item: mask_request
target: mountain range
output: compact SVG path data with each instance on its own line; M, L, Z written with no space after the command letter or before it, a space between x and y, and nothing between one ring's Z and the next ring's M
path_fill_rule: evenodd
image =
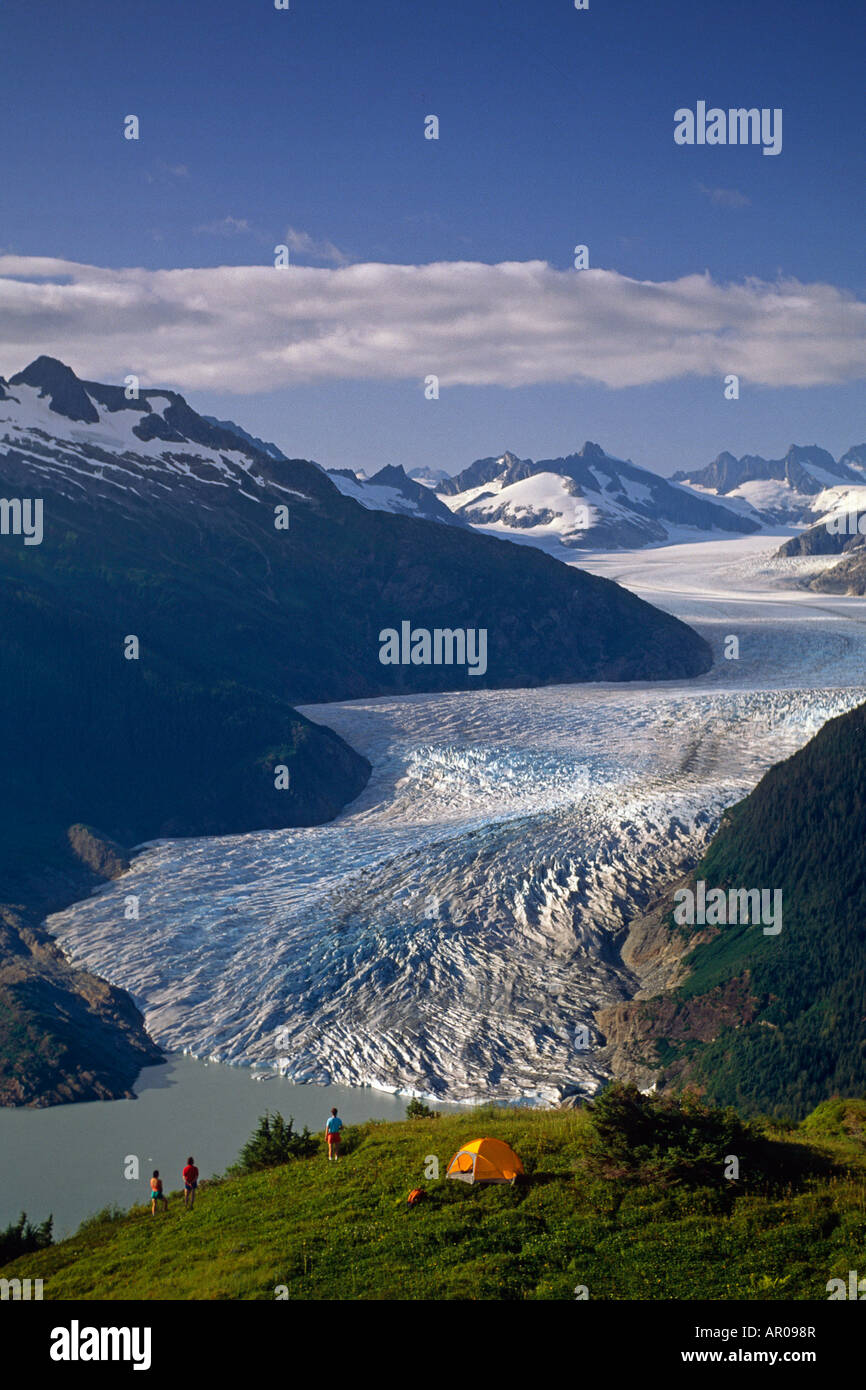
M768 523L797 524L808 523L832 508L835 489L849 485L866 485L866 444L853 446L837 460L826 450L816 445L802 446L792 444L781 459L767 459L757 455L745 455L739 458L724 450L706 467L674 473L673 480L749 509Z
M478 527L503 535L520 535L542 544L554 543L568 548L616 549L668 543L684 531L742 533L760 530L760 521L698 495L628 461L611 457L598 444L587 441L577 453L554 459L521 459L509 452L496 457L478 459L454 477L440 484L438 490L456 515Z
M531 543L556 555L569 550L632 549L725 534L753 534L768 526L807 525L837 507L850 488L866 487L866 445L853 446L838 460L821 447L792 445L782 459L723 452L708 466L679 472L669 479L607 453L599 444L587 441L577 453L549 459L520 458L510 451L478 459L452 477L440 469L404 471L399 465L384 468L372 478L345 468L331 473L340 489L369 507L433 518L472 526L489 534Z
M576 454L549 459L521 458L510 452L478 459L453 476L442 469L385 466L373 476L349 468L328 470L338 488L368 508L468 525L493 535L532 543L557 555L564 550L637 548L687 540L715 534L752 534L766 527L812 524L844 505L866 505L866 496L849 498L851 489L866 488L866 444L853 445L837 460L819 445L792 445L781 459L722 452L707 466L677 472L669 479L609 454L599 445L588 440ZM231 421L211 421L235 432L247 442L263 447L273 458L285 458L277 446L256 439ZM860 592L856 565L841 566L834 591ZM808 541L799 548L796 539L783 554L812 553Z
M611 457L598 445L588 441L578 453L555 459L521 459L510 452L477 460L452 478L442 470L404 470L399 466L384 468L372 478L346 470L331 473L339 488L367 506L418 515L479 530L494 536L528 542L557 554L565 550L634 548L715 533L747 533L760 530L762 518L711 500L631 463Z
M100 1051L104 1067L96 1080L83 1041L108 1006L86 1000L77 1044L61 1033L60 1021L73 1007L76 981L44 974L44 947L30 918L85 892L104 875L105 838L125 847L161 836L211 835L319 823L336 815L365 786L370 765L331 730L300 715L293 704L472 687L502 688L590 680L662 679L701 673L711 665L709 647L691 628L608 581L452 522L369 508L312 461L288 458L231 423L206 420L172 389L133 391L82 379L57 359L41 357L0 385L0 492L6 503L0 549L3 679L0 689L0 757L5 775L0 831L2 899L15 908L0 955L0 979L8 1022L0 1068L0 1096L16 1102L128 1093L128 1072L147 1040ZM381 664L380 632L406 623L421 629L485 630L489 656L483 676L446 664ZM45 533L32 545L16 525L15 504L41 506Z
M328 475L342 494L352 498L366 508L427 519L450 525L467 526L466 520L452 512L439 497L433 487L416 480L399 465L387 465L372 476L360 476L348 469L328 470Z

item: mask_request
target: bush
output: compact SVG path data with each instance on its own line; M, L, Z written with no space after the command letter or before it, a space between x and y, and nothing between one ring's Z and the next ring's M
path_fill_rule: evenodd
M613 1083L587 1106L591 1131L586 1155L589 1169L595 1176L647 1183L714 1183L723 1178L726 1156L735 1154L743 1163L749 1156L751 1173L765 1165L754 1163L764 1146L759 1135L731 1109L721 1110L708 1106L692 1092L676 1097L645 1095L632 1084Z
M82 1221L78 1228L78 1235L93 1229L125 1218L128 1213L116 1203L107 1206Z
M802 1131L812 1138L820 1140L825 1139L846 1140L860 1146L866 1145L866 1098L842 1098L835 1096L818 1105L816 1109L801 1122Z
M234 1173L247 1173L282 1165L295 1158L308 1157L317 1152L318 1142L306 1125L300 1135L293 1130L293 1116L285 1121L279 1112L271 1116L267 1111L261 1118L257 1128L243 1148L238 1161L230 1170Z
M427 1119L439 1118L439 1112L435 1111L418 1098L412 1098L408 1103L406 1107L406 1119L413 1119L422 1118Z
M18 1222L10 1224L5 1230L0 1231L0 1265L10 1262L18 1257L50 1246L53 1242L53 1214L38 1226L33 1226L26 1217L26 1213L22 1212Z

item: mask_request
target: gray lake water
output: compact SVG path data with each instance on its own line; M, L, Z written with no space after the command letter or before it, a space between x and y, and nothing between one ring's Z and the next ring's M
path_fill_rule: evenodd
M151 1172L158 1167L168 1193L181 1186L181 1171L189 1154L194 1156L203 1178L223 1171L234 1161L265 1109L293 1116L297 1127L323 1130L332 1105L337 1107L347 1126L372 1118L403 1119L407 1099L367 1088L297 1084L278 1076L257 1083L248 1069L203 1062L175 1053L166 1064L143 1069L135 1086L137 1099L63 1105L44 1109L0 1108L0 1229L26 1211L31 1220L40 1221L53 1212L55 1240L73 1232L84 1218L114 1203L125 1209L146 1200ZM130 1154L139 1158L139 1181L124 1178L124 1168Z

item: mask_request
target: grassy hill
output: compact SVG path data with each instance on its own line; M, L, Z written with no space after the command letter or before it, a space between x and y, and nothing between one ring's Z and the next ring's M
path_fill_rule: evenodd
M252 1174L215 1180L202 1186L193 1212L172 1192L167 1215L151 1216L148 1206L86 1222L72 1238L4 1267L0 1277L43 1277L45 1299L274 1299L281 1284L291 1300L572 1300L579 1284L596 1300L827 1299L826 1281L866 1267L866 1100L827 1102L797 1129L752 1131L753 1158L742 1164L740 1182L726 1181L721 1172L689 1177L680 1169L622 1171L599 1162L597 1137L589 1111L494 1110L353 1127L341 1162L329 1165L324 1153ZM518 1186L486 1187L423 1179L428 1155L437 1155L441 1173L460 1143L483 1134L505 1139L520 1154L528 1175ZM426 1187L427 1197L413 1210L405 1204L409 1188Z

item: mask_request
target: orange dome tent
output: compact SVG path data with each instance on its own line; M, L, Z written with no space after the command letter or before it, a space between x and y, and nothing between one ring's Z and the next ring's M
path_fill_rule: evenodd
M493 1138L480 1138L463 1145L452 1158L448 1166L446 1177L465 1181L469 1183L484 1182L514 1183L517 1176L525 1173L520 1159L506 1142Z

